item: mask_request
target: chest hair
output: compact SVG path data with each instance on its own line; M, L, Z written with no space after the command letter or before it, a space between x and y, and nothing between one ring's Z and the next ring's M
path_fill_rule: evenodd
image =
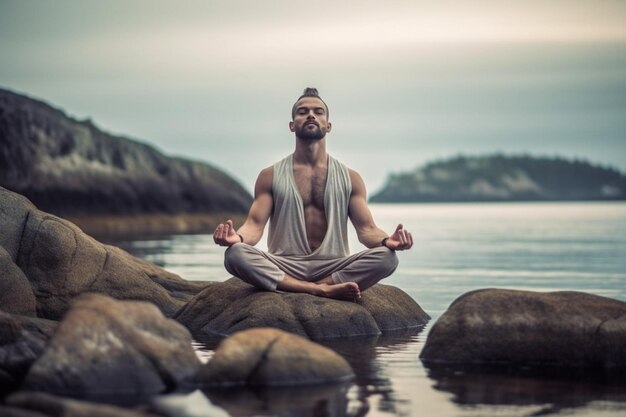
M301 196L303 203L305 209L310 208L314 208L323 212L324 210L324 198L327 179L327 167L316 168L306 167L296 167L294 169L294 175L297 188Z

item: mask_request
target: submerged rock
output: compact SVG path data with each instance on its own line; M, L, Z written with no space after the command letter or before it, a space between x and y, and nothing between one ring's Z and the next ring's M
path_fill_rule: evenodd
M299 336L269 328L256 328L239 332L222 341L209 363L203 366L194 379L199 383L222 386L242 385L253 386L286 386L303 385L345 381L353 377L353 371L345 359L331 350Z
M422 326L431 318L406 293L394 287L378 284L363 292L362 299L357 302L340 301L303 294L260 291L236 278L232 278L226 282L209 284L207 288L195 296L174 318L189 328L194 334L217 335L228 335L240 330L256 327L272 327L314 339L334 338L361 335L376 335L382 332Z
M0 278L0 298L2 309L12 313L34 315L36 309L37 316L58 320L62 317L74 297L85 292L100 292L119 299L132 299L149 301L158 306L165 315L171 316L205 285L197 283L191 283L152 264L134 257L118 248L102 244L84 233L72 223L39 210L24 197L0 187L0 264L2 271Z
M31 392L26 391L13 394L6 399L5 406L0 406L0 414L4 417L158 417L158 415L139 410L127 409L111 405L90 403L73 399L62 398L43 393Z
M547 293L494 289L485 289L467 293L457 299L433 326L420 357L429 364L439 362L471 364L508 364L607 367L626 367L626 302L584 293L567 291Z
M191 346L191 336L185 328L173 320L165 318L154 305L144 302L118 301L99 294L86 294L77 298L54 334L42 356L34 363L27 375L24 384L27 389L85 397L120 393L140 395L157 393L176 388L181 381L192 376L201 364Z

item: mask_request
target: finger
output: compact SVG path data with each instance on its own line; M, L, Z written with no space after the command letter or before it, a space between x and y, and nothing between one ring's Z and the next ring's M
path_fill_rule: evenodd
M404 230L400 230L398 234L399 239L400 243L400 246L402 246L406 245L407 240L406 237Z
M219 224L217 228L216 227L215 235L214 235L217 240L220 240L222 237L223 229L224 225L223 224Z
M403 225L402 224L398 224L397 229L396 227L395 233L399 233L403 228Z
M411 248L412 247L414 242L413 239L412 234L409 232L407 232L408 241L409 247L407 248Z
M225 237L234 234L234 228L232 220L228 219L226 223L227 228L227 232L225 235Z

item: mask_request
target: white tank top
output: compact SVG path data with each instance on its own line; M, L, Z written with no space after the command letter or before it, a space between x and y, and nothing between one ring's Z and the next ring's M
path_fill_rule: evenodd
M268 249L271 254L282 256L293 256L306 259L330 259L348 256L349 252L347 228L349 201L352 189L349 172L346 166L329 156L326 186L324 196L324 206L328 228L321 244L315 251L311 251L307 238L303 202L296 185L294 175L292 154L273 165L273 173L272 188L274 208L270 221L268 237Z

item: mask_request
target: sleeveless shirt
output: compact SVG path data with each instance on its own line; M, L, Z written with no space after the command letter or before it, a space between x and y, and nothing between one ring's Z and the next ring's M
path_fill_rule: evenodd
M348 256L349 252L347 228L349 201L352 189L349 172L346 166L328 155L328 162L327 179L324 194L324 206L328 228L321 244L314 252L310 249L307 238L303 202L295 181L293 167L293 153L287 157L273 165L272 193L274 205L269 227L268 240L268 247L269 253L280 256L289 256L304 260L311 259L331 259Z

